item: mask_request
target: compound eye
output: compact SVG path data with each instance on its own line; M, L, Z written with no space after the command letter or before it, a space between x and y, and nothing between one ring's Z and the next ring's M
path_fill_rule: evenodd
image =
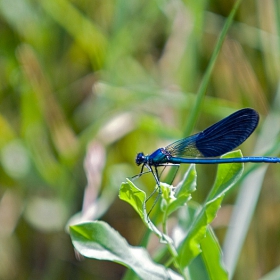
M143 163L145 158L144 154L141 152L142 153L138 153L136 157L136 161L135 159L137 165L139 165Z

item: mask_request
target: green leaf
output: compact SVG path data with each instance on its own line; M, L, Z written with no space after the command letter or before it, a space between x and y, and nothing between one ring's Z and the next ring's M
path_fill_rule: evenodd
M201 244L201 248L202 252L201 255L210 279L215 279L224 280L228 279L228 274L224 266L222 258L222 252L218 241L211 227L208 227L207 229L205 238L202 240Z
M207 225L211 223L215 216L217 211L219 208L222 201L223 197L221 197L206 207L204 206L201 210L197 208L197 216L192 225L186 237L183 241L179 247L179 255L178 257L181 268L186 267L197 255L201 253L201 248L200 244L205 237L207 228Z
M215 182L207 199L207 203L209 203L225 193L234 185L241 176L243 172L244 168L244 164L240 163L232 163L230 164L221 164L219 165L217 173ZM243 156L240 150L236 150L236 151L231 152L224 155L220 158L230 158L241 157Z
M167 269L163 266L153 262L148 253L144 248L130 246L122 236L115 230L105 223L100 221L96 221L70 226L70 232L72 242L76 250L85 257L116 262L121 264L131 269L142 279L184 279L171 269Z
M145 204L146 199L146 195L145 192L138 188L128 179L127 178L127 182L123 182L120 189L119 194L119 198L129 203L135 210L138 213L142 220L145 220L146 215L147 216Z
M127 202L134 208L141 218L147 227L159 237L161 242L164 243L168 243L172 244L173 242L171 238L164 234L155 226L147 215L145 201L146 203L146 194L142 190L138 188L128 179L127 178L127 182L123 182L120 189L119 194L120 199L121 199Z
M187 197L191 195L190 194L196 190L196 185L197 175L195 167L195 164L191 164L189 168L185 174L181 182L180 181L176 187L176 197L180 197L183 196Z
M219 209L225 194L229 189L233 187L234 183L239 179L243 171L243 164L239 163L232 163L228 164L219 164L215 182L205 203L201 210L197 209L197 215L190 228L185 239L181 243L179 247L179 254L178 259L182 270L201 252L201 241L205 238L206 234L207 226L212 222L215 217L218 210ZM242 157L241 151L235 151L222 156L222 158L233 157Z
M168 216L175 211L180 207L185 205L187 201L191 200L191 193L195 191L196 189L196 183L197 175L196 171L195 166L196 165L192 164L187 171L184 176L181 182L180 181L176 187L175 185L175 195L176 199L172 201L171 202L167 207L166 212L167 210L167 216Z
M195 258L190 264L188 268L190 279L195 280L201 280L199 279L208 280L214 279L224 280L228 280L228 274L224 267L222 260L222 255L220 247L218 242L211 228L209 226L207 229L205 238L202 240L201 245L202 253Z

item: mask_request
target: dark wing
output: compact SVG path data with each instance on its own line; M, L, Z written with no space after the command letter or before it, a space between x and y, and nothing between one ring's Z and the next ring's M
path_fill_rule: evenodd
M245 108L238 111L225 118L199 133L177 141L167 146L165 150L174 157L215 157L220 156L232 150L240 145L248 138L258 125L259 117L258 113L254 110L249 108Z

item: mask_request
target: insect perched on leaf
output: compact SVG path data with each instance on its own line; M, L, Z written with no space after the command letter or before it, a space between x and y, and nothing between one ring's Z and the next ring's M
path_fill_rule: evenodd
M259 120L259 116L257 112L250 108L244 108L232 114L209 127L203 131L175 142L163 148L158 149L149 155L144 155L142 152L137 154L136 159L136 165L142 165L140 173L134 177L139 177L143 174L151 172L155 179L160 192L160 182L159 178L158 167L172 165L178 166L181 164L212 164L235 163L257 162L260 163L280 163L280 158L274 157L251 157L229 158L218 158L222 155L234 149L244 142L252 133L258 125ZM148 170L147 172L143 172L145 166Z

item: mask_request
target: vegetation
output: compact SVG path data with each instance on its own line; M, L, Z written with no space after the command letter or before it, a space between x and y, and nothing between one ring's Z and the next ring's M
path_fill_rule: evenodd
M119 1L16 0L12 1L2 0L0 4L1 25L0 56L1 85L0 98L0 209L1 279L132 279L136 277L149 278L154 273L163 277L194 279L225 279L279 279L279 213L280 188L279 165L249 164L243 165L207 166L181 166L173 184L177 187L177 199L170 199L168 186L163 183L164 197L155 206L148 221L145 206L150 209L154 201L154 196L145 204L145 197L152 193L155 186L154 178L148 174L132 182L126 179L140 172L134 161L138 152L149 153L176 140L201 130L242 107L252 107L260 113L261 121L256 132L241 147L243 155L280 155L279 136L280 127L279 102L280 7L278 1L142 1ZM182 245L172 243L177 240L173 229L185 229ZM169 182L170 172L162 175L162 182ZM136 266L133 261L136 254L139 258ZM99 254L94 254L96 247L100 249Z

